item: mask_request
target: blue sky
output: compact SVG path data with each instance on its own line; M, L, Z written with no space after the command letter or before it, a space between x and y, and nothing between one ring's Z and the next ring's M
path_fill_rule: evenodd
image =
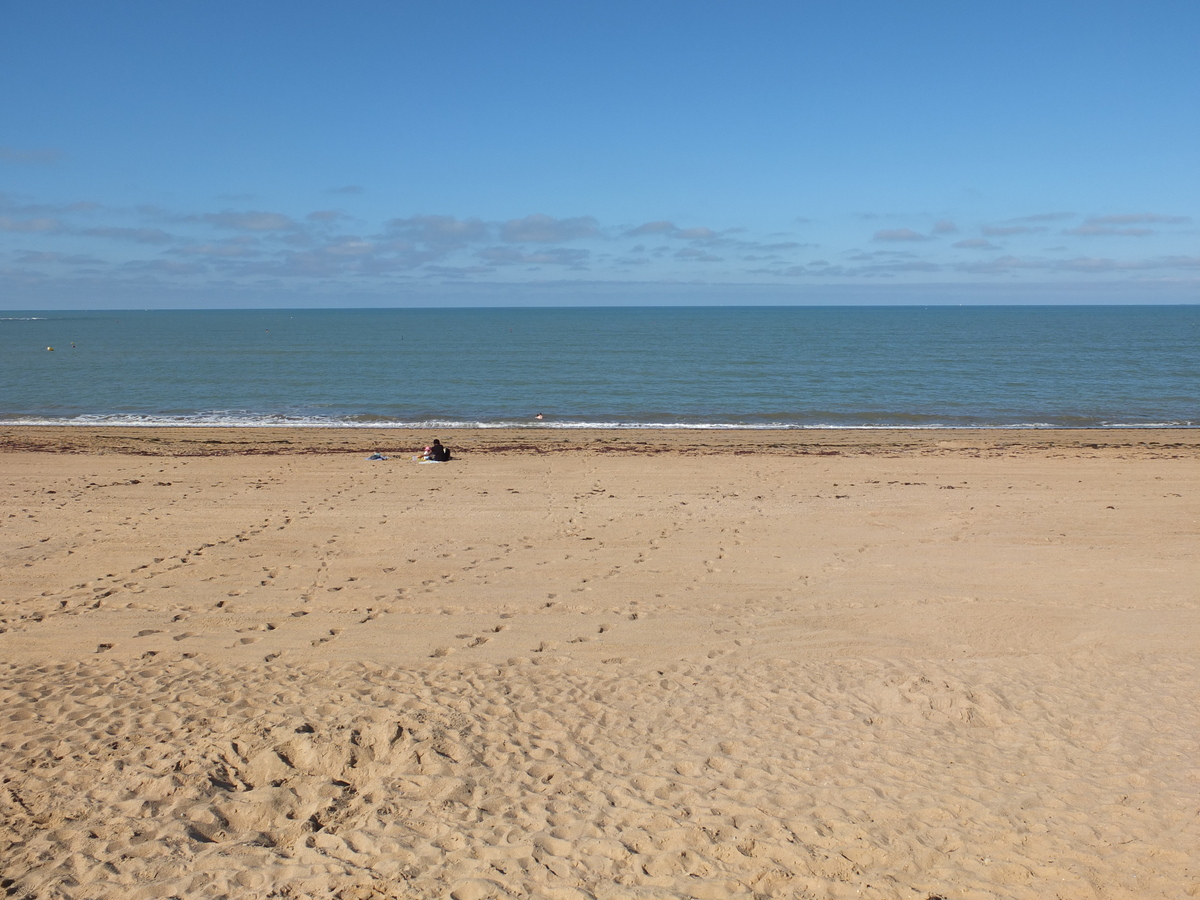
M11 309L176 306L289 306L574 303L1198 302L1200 291L1200 2L1015 2L454 2L78 2L0 0L0 307Z

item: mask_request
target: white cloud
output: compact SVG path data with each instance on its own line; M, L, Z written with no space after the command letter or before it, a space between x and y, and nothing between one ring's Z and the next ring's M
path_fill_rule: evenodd
M898 229L888 229L877 231L872 239L878 241L912 242L929 240L928 237L910 229L906 228L900 228Z
M1045 222L1060 221L1074 217L1075 214L1071 212L1049 212L1019 217L1009 220L1015 222Z
M338 221L351 218L345 214L336 210L318 210L309 213L305 218L309 221L325 225L331 224Z
M645 223L627 232L629 236L665 234L669 235L674 234L679 230L674 224L668 221L655 221Z
M418 215L407 218L390 220L386 226L387 234L420 243L437 246L461 246L468 243L487 239L490 233L490 227L478 218L460 219L444 215Z
M474 276L494 273L494 268L487 266L451 266L431 265L423 268L428 277L441 277L459 279L467 279Z
M322 248L322 252L336 256L349 257L363 257L375 255L377 249L376 244L353 237L346 236L333 241Z
M1124 236L1141 237L1156 234L1152 229L1135 227L1117 228L1109 226L1096 224L1085 224L1074 228L1064 230L1063 234L1078 236Z
M89 266L106 265L105 261L97 258L74 254L66 254L50 251L27 251L17 256L17 262L23 264L48 264L78 266Z
M1020 225L1009 225L1007 226L984 226L980 229L983 235L991 237L1002 237L1038 233L1046 231L1046 227L1040 227Z
M1086 282L1147 279L1158 269L1162 280L1196 276L1200 263L1194 257L1160 257L1126 260L1080 256L1062 259L1078 249L1027 257L1008 255L992 240L1051 231L1045 224L1075 215L1068 213L1043 213L984 226L981 236L963 237L959 222L941 218L922 231L902 227L876 231L873 243L857 247L834 243L837 232L821 233L822 243L800 243L791 232L679 225L669 220L649 220L633 228L606 226L591 216L561 218L540 214L501 220L422 214L392 219L360 236L360 220L336 208L291 213L244 209L238 203L217 212L185 212L148 206L114 208L87 202L43 204L21 195L0 193L0 232L10 273L44 281L78 276L87 267L124 273L123 278L149 285L298 284L331 290L352 286L371 290L429 279L487 282L490 275L527 283L554 280L585 271L594 279L616 281L637 277L651 282L746 279L766 283L891 279L926 284L938 272L967 285L1028 271ZM1138 213L1077 218L1065 234L1147 236L1155 226L1189 223L1187 217ZM105 260L77 254L78 237L102 239L87 247ZM923 213L888 215L879 224L926 220ZM803 248L820 248L824 258L800 264ZM633 241L624 255L609 251L627 236ZM1060 240L1058 226L1038 244ZM1018 246L1020 241L998 240L998 244ZM1140 246L1154 247L1149 236ZM951 247L965 252L948 256Z
M959 266L960 271L975 274L1005 274L1015 269L1047 268L1046 262L1041 260L1024 260L1011 254L988 261L979 261Z
M0 192L0 208L18 215L37 216L52 216L91 212L101 209L100 204L90 201L75 201L63 204L49 204L20 202L12 195Z
M1150 213L1140 213L1136 214L1124 214L1089 217L1084 224L1091 225L1125 225L1148 224L1186 224L1192 221L1190 217L1183 216L1165 215Z
M1120 214L1089 217L1083 224L1075 228L1064 230L1064 234L1079 236L1109 236L1142 237L1157 233L1152 229L1140 226L1151 224L1164 224L1173 225L1186 224L1192 222L1191 217L1150 213L1135 213L1133 214Z
M260 255L258 239L248 236L240 237L218 242L191 243L183 245L170 252L181 255L215 258L242 258Z
M706 251L695 248L684 248L679 250L674 254L675 258L691 262L723 262L723 258L714 255Z
M193 262L186 263L165 259L157 259L153 260L136 260L127 262L121 265L121 270L135 273L167 275L177 277L205 275L209 273L209 267Z
M982 261L958 266L960 271L975 274L1000 275L1019 270L1041 270L1053 272L1063 272L1093 274L1180 269L1200 267L1200 258L1194 257L1173 256L1131 260L1119 260L1111 258L1079 257L1063 260L1028 258L1006 255L990 261Z
M711 228L703 226L697 226L686 228L681 228L668 221L651 221L626 232L626 236L658 235L687 241L711 243L721 239L721 233ZM746 229L726 229L726 234L741 232Z
M18 148L10 146L0 146L0 161L31 165L52 165L62 160L64 156L63 151L53 148Z
M80 230L80 234L93 237L99 237L148 244L157 244L168 243L173 240L172 236L163 230L155 228L104 227L96 227Z
M56 232L62 230L62 225L57 219L46 217L41 217L29 219L16 219L6 216L0 216L0 231L27 233L43 233Z
M933 273L941 270L941 266L931 262L916 259L879 262L861 266L851 266L831 265L824 260L816 260L805 266L801 265L789 267L781 270L760 270L762 273L785 277L890 278L907 273Z
M247 231L282 231L295 229L299 226L289 217L283 214L259 211L236 212L232 211L224 211L220 213L203 214L197 218L201 221L222 228Z
M525 252L509 247L492 247L476 251L475 256L493 265L510 265L514 264L537 265L561 265L577 268L583 266L590 256L589 251L575 248L552 248L531 252Z
M520 219L513 219L506 222L500 227L500 238L507 242L562 242L582 238L600 236L596 220L589 216L564 219L558 219L542 214L533 214Z
M875 251L851 253L848 258L854 261L875 261L881 259L888 259L915 258L915 254L911 251L893 250L875 250Z

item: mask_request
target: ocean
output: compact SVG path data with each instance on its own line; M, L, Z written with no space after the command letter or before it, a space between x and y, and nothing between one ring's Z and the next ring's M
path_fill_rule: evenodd
M8 424L396 427L637 427L678 428L1062 427L1200 427L1200 306L934 307L718 307L1 312L0 317L0 422Z

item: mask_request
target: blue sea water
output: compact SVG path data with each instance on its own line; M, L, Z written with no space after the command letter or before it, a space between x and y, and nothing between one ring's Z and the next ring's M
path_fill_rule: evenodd
M1039 427L1200 426L1200 306L936 307L725 307L23 312L0 313L0 422L11 424L252 425L531 427Z

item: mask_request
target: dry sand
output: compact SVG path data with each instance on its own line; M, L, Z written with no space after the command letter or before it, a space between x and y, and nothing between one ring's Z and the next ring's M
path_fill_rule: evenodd
M800 898L1182 898L1200 893L1200 431L668 432L463 431L441 434L459 458L448 465L414 465L409 456L433 435L400 432L0 428L0 888L15 898Z

